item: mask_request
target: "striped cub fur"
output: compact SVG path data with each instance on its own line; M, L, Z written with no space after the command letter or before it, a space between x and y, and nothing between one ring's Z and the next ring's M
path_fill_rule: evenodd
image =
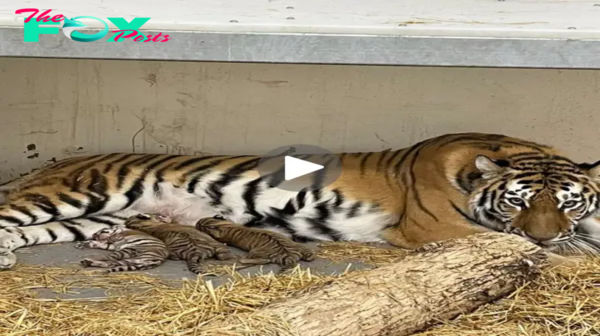
M274 263L280 265L285 269L296 266L299 260L309 261L313 261L315 257L314 253L304 245L290 240L284 236L278 233L262 229L241 226L229 221L213 218L206 218L198 221L195 228L210 235L215 239L223 243L240 248L249 252L246 258L239 261L243 264L263 264Z
M195 229L194 227L171 223L171 219L165 216L145 214L138 214L127 219L125 223L127 228L144 232L163 241L166 245L170 254L169 258L173 260L182 260L186 261L188 269L192 272L198 274L202 273L201 262L206 259L214 257L219 260L229 260L234 258L229 248L215 240L210 236Z
M164 263L169 256L169 252L166 245L161 240L142 232L133 230L127 230L123 228L106 228L100 230L93 235L92 240L80 242L75 246L81 249L85 248L109 250L114 251L107 256L82 259L81 264L85 267L93 267L108 268L105 273L124 271L132 271L149 269L157 267Z

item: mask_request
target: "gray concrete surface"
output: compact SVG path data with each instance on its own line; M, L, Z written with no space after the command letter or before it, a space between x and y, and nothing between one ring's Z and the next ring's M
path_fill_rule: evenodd
M19 262L24 264L74 268L81 267L79 263L82 258L101 255L109 253L108 251L88 249L84 250L76 249L72 243L36 246L20 249L16 251ZM188 270L183 261L169 261L157 268L141 272L176 286L184 279L195 279L196 275ZM324 259L318 259L312 262L301 262L300 265L304 268L310 268L312 273L319 274L339 274L345 271L350 264L350 270L372 268L373 266L360 262L350 261L337 263ZM75 293L55 293L48 289L37 289L40 298L70 299L83 298L98 298L107 297L103 289L73 287ZM261 273L278 272L280 268L276 265L271 264L241 269L239 273L245 275L253 275ZM206 275L205 280L212 280L214 286L218 286L230 280L230 275L214 276ZM233 252L239 255L245 254L240 250L232 248ZM206 264L210 264L218 261L207 260ZM311 247L316 248L316 244L312 243ZM135 287L130 289L135 292Z

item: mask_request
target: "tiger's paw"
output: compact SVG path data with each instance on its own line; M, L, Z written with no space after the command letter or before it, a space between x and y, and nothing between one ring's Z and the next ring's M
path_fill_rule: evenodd
M94 240L89 240L87 241L82 241L78 242L75 244L75 248L80 249L104 249L105 247L105 243L96 241Z
M234 254L228 249L224 249L226 250L217 250L215 253L215 258L218 260L231 260L235 258Z
M75 244L75 248L80 249L86 249L90 248L89 246L91 241L80 241Z
M556 254L552 252L548 252L547 255L550 266L559 266L574 267L578 266L584 262L587 258L580 256L564 256Z
M281 266L281 270L284 271L293 268L297 266L300 259L299 257L291 255L287 255L280 258L278 258L276 263L280 265Z
M107 262L90 258L85 258L81 260L80 263L83 267L102 267L100 268L110 267L111 265Z
M17 260L17 259L16 255L9 250L0 248L0 270L6 270L10 269L16 264Z
M92 276L101 276L106 275L110 273L110 271L109 269L101 268L93 268L91 269L87 269L84 273L84 274Z
M24 246L25 244L19 236L13 233L9 232L5 230L0 230L0 249L5 249L9 251L13 251L18 248Z
M251 265L249 266L258 265L264 265L272 263L271 259L264 258L262 259L255 259L241 258L240 260L239 258L239 263L243 265Z
M300 258L304 261L311 262L315 260L316 260L316 253L308 248L303 248L302 252L301 250L302 257Z
M88 258L87 258L80 260L80 264L84 267L91 267L93 263L93 260Z
M284 249L283 251L279 250L274 251L268 250L264 250L260 249L258 250L250 251L244 260L270 260L270 262L278 265L285 269L292 268L296 266L303 256L299 250L294 250Z

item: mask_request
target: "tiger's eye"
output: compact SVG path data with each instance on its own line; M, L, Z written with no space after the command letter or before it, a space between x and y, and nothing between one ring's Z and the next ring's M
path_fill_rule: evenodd
M515 206L520 207L524 206L524 204L525 204L523 200L519 198L509 198L508 197L507 202Z
M570 201L567 201L563 203L563 207L569 208L573 207L577 205L577 202L572 200L568 200Z

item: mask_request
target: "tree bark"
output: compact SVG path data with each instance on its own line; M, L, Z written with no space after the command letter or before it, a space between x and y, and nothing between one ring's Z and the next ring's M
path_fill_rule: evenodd
M493 301L514 291L517 287L539 275L541 269L549 264L547 255L539 247L516 236L497 233L485 233L428 245L410 254L401 262L368 271L352 274L313 292L303 294L268 306L260 311L260 315L284 319L299 336L333 336L408 335L438 322L473 310L483 304Z

